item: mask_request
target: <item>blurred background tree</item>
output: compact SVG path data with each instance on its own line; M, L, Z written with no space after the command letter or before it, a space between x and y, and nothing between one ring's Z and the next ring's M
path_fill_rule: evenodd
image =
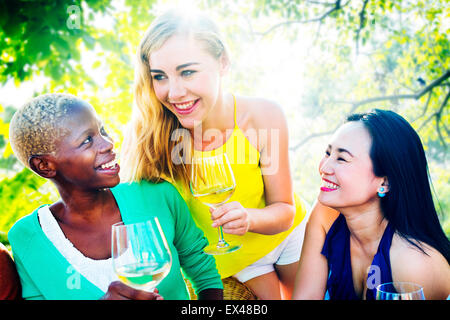
M221 27L231 51L233 66L226 83L230 90L239 94L263 96L276 101L283 107L289 122L292 169L296 191L311 203L317 195L320 179L317 168L328 138L348 113L368 110L374 107L394 110L410 121L421 137L426 149L436 199L440 204L443 227L450 236L450 220L447 213L450 207L450 194L447 150L449 142L450 48L449 42L450 12L447 0L234 0L222 1L216 0L190 1L82 0L36 1L0 0L0 153L0 241L7 243L6 233L16 220L42 204L56 201L57 195L53 186L24 168L15 158L8 143L8 124L15 110L32 97L47 92L71 92L93 104L120 149L123 127L128 121L133 103L134 56L138 44L144 32L156 15L170 7L197 8L206 11Z

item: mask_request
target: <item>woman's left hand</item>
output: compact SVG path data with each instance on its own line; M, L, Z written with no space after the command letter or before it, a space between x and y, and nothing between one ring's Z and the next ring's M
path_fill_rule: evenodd
M216 209L210 208L211 216L213 223L212 227L217 227L222 226L225 233L239 235L243 235L249 231L250 227L250 216L247 210L237 201L233 201L225 204Z

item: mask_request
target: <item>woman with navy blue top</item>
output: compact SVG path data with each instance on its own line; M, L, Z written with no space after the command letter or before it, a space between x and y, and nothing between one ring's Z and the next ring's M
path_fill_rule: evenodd
M450 292L450 243L440 225L432 197L425 154L419 137L407 121L394 112L375 109L371 112L349 116L346 123L337 130L333 136L319 167L322 180L318 200L315 204L308 223L293 295L293 299L375 300L377 285L388 282L401 281L417 283L423 287L426 299L446 299Z

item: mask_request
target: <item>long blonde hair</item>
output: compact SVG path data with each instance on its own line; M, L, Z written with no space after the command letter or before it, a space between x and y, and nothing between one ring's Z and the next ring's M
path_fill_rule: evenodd
M143 179L158 182L162 179L169 179L173 181L181 181L184 186L188 185L189 179L188 165L185 160L190 157L190 152L192 145L189 132L183 128L174 114L162 105L155 95L150 70L149 58L151 53L161 48L168 39L176 34L191 35L205 45L205 50L218 60L223 55L229 56L217 26L206 15L198 13L193 15L174 10L170 10L154 20L144 35L138 48L135 75L135 104L133 108L132 117L125 134L122 155L122 178L126 181L139 181ZM174 149L180 143L180 148Z

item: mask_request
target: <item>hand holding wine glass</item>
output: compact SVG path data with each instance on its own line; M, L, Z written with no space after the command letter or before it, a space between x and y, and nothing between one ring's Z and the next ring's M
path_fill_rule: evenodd
M172 260L171 254L163 232L159 223L158 218L155 217L148 221L126 225L122 222L113 225L112 230L112 259L114 269L120 280L125 284L131 287L139 290L152 291L167 275L170 272Z
M223 153L215 156L203 157L204 156L193 157L191 165L191 176L190 187L192 195L206 205L215 209L219 207L229 200L233 193L236 187L235 180L227 154ZM228 242L224 239L222 227L220 225L218 228L219 241L215 244L211 244L205 248L205 253L216 255L221 254L229 253L239 249L242 245L234 242Z
M155 288L153 292L150 292L142 290L138 290L131 287L127 285L120 281L113 281L109 286L104 296L99 300L164 300L162 296L160 296L158 290Z

